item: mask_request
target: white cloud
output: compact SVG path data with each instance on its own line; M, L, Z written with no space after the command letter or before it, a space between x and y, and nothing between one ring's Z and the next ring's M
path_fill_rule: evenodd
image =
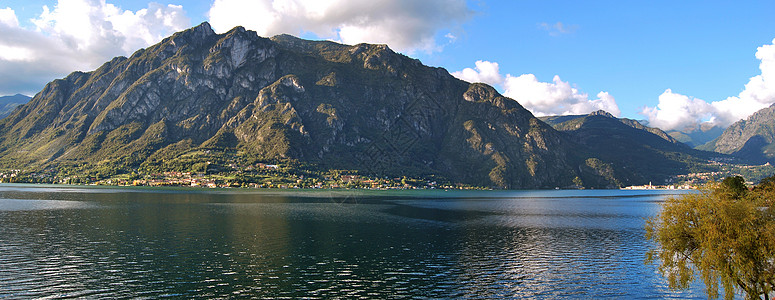
M760 60L760 66L761 74L750 78L743 91L738 95L709 103L705 101L674 93L669 89L659 97L659 104L655 107L647 107L640 113L649 119L650 124L665 130L675 129L680 130L696 128L700 123L707 122L718 126L725 127L749 116L759 110L775 103L775 39L771 44L762 46L757 49L756 58Z
M704 100L689 97L681 94L674 93L669 89L659 96L659 104L654 108L645 108L642 114L648 117L650 126L658 127L665 130L676 129L681 129L696 126L699 120L708 120L712 118L713 107Z
M452 75L462 80L470 82L479 82L486 83L493 86L497 86L503 83L504 79L499 70L499 66L497 62L492 62L479 60L475 62L475 69L470 68L466 68L461 71L452 72Z
M446 37L449 43L453 43L457 41L457 36L450 32L450 33L445 34L445 39Z
M578 25L566 25L561 22L554 23L556 24L540 23L539 28L548 32L552 36L558 36L564 34L569 34L574 32L578 29Z
M262 36L271 36L284 33L299 35L305 33L313 33L319 37L331 39L349 44L365 43L377 43L388 44L391 48L410 53L417 51L430 52L439 51L441 47L436 39L436 35L467 20L473 14L468 8L465 0L426 0L422 1L410 0L376 0L370 1L352 0L215 0L209 12L210 23L216 31L223 32L239 25L255 31Z
M186 16L181 6L171 5L164 6L156 3L150 3L148 7L135 12L124 10L103 0L59 0L57 4L52 11L48 6L43 6L43 13L37 18L31 21L37 26L36 30L60 41L70 49L87 54L100 56L95 59L98 63L118 54L128 54L138 49L160 41L165 36L188 27L190 22Z
M513 77L510 73L505 76L501 75L498 63L486 61L476 61L475 69L469 68L451 74L457 78L471 82L483 82L500 88L504 90L503 94L517 101L523 106L537 116L554 115L585 114L598 110L604 110L618 117L621 112L613 96L606 92L599 92L596 99L592 99L585 93L580 92L569 83L561 80L559 76L554 76L552 83L541 82L532 74L525 74Z
M20 47L12 46L0 45L0 58L9 61L32 61L34 58L28 50L24 48Z
M554 115L586 114L598 110L604 110L616 116L620 115L620 111L615 101L614 97L606 92L601 92L597 94L598 99L590 100L588 94L580 92L569 83L561 80L559 76L555 75L552 83L541 82L532 74L526 74L515 77L510 75L506 77L504 84L505 90L504 95L514 99L527 108L537 116Z
M123 9L104 0L59 0L53 8L44 6L40 15L32 20L36 28L25 28L20 26L13 10L9 8L0 10L0 55L0 95L20 92L31 94L41 89L45 83L76 70L89 71L116 56L130 54L137 49L156 43L166 36L189 26L190 22L181 6L150 3L148 7L135 12Z
M18 27L19 25L18 20L15 14L15 11L9 7L8 7L4 9L0 9L0 24L3 24L7 26L14 27Z

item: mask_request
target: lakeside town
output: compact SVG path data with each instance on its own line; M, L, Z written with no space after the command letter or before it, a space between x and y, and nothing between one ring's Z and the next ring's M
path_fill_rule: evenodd
M233 164L228 165L232 172L178 172L174 171L145 174L141 172L136 172L103 178L96 176L71 176L61 177L49 172L27 172L17 169L0 172L0 183L39 183L85 185L122 186L177 187L221 188L303 189L373 189L377 190L398 189L485 189L480 187L457 183L451 183L432 177L425 178L401 177L379 177L359 175L356 170L332 170L324 173L298 172L287 166L259 163L243 168Z
M18 169L0 171L0 183L37 183L87 185L122 186L178 187L223 188L298 189L371 189L376 190L399 189L490 189L488 188L449 182L441 178L429 177L425 178L401 177L378 177L359 174L357 170L331 170L324 172L317 172L295 168L294 166L280 164L258 163L245 166L230 163L210 172L183 172L175 171L147 173L138 171L102 178L98 175L76 176L78 175L62 176L52 172L28 172ZM728 176L741 176L753 181L745 182L750 186L755 184L756 178L775 173L775 168L768 163L761 165L742 165L723 160L714 160L708 162L716 171L697 172L673 176L662 182L622 187L622 189L640 190L649 189L696 189L710 182L717 182ZM556 189L584 189L581 185L563 187Z

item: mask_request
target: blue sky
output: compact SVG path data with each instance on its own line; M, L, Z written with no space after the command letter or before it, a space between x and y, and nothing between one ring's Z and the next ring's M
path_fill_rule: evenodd
M484 4L480 14L464 26L466 36L435 59L424 59L429 63L441 65L453 71L472 66L472 61L481 60L498 61L502 72L514 74L533 73L542 81L550 81L555 74L575 84L578 88L591 94L605 90L615 96L624 116L638 118L637 112L645 105L655 106L659 95L669 88L705 100L720 100L739 93L751 77L759 74L759 62L754 56L757 47L771 42L775 36L775 1L763 1L747 5L732 2L718 3L707 1L505 1L501 3ZM551 35L536 24L560 22L575 29L565 34Z
M666 129L684 129L706 121L725 126L775 102L775 74L770 77L770 56L775 54L775 27L775 1L516 1L414 0L337 1L281 0L155 1L68 0L52 1L0 1L0 50L12 50L0 53L0 84L0 95L17 93L34 94L47 82L77 69L89 71L113 56L130 54L134 49L146 46L175 31L208 21L221 33L237 23L266 36L284 32L308 38L330 39L347 43L367 42L384 43L429 65L443 67L460 78L490 83L537 114L585 113L601 108L623 117L650 120L653 125ZM113 22L114 34L84 34L106 20ZM76 29L80 19L90 19L92 26ZM64 48L51 53L40 51L47 48ZM48 15L44 17L43 5L48 7ZM9 21L10 11L17 22ZM78 8L90 11L79 14Z

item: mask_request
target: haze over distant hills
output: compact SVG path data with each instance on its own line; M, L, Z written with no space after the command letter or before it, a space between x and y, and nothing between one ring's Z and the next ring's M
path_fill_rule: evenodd
M8 96L0 96L0 118L3 118L9 115L14 109L20 105L27 103L31 98L31 97L25 95L19 94Z
M325 41L309 41L286 35L264 38L239 26L224 34L216 34L206 22L125 57L117 57L91 72L76 72L50 83L28 103L0 122L0 167L47 171L62 176L78 171L103 176L140 171L150 172L195 170L202 164L219 164L211 158L218 156L224 165L249 165L261 162L281 162L306 165L316 169L345 169L376 176L438 176L455 182L503 188L549 188L571 186L610 187L659 181L701 166L709 154L685 146L658 129L645 127L633 120L615 118L603 111L585 116L561 116L539 120L517 102L503 96L486 84L470 83L454 78L444 69L425 66L416 60L394 52L387 46L363 44L351 46Z
M682 130L671 130L666 132L676 140L686 144L691 147L695 148L707 143L720 136L723 132L724 128L717 126L704 124L694 128Z

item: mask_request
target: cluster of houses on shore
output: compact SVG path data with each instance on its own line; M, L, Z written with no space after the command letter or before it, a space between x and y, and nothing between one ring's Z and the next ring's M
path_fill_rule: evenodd
M357 175L348 175L330 176L317 180L307 180L302 176L295 180L284 180L272 181L266 180L259 182L243 182L225 177L209 176L200 173L182 172L165 172L160 174L153 174L140 179L118 179L114 178L102 180L92 183L98 185L141 186L183 186L213 188L233 188L237 187L250 188L310 188L314 189L335 188L390 189L442 188L462 188L457 186L440 187L435 181L427 181L413 180L412 184L407 183L406 179L398 178L381 179ZM272 165L262 166L262 168L272 168Z
M16 170L11 170L3 172L0 172L0 182L9 182L9 180L16 177L21 171L22 170L14 169Z
M670 190L695 189L695 187L691 185L687 184L675 185L677 184L657 185L653 185L651 182L647 185L628 186L622 189L637 190Z

